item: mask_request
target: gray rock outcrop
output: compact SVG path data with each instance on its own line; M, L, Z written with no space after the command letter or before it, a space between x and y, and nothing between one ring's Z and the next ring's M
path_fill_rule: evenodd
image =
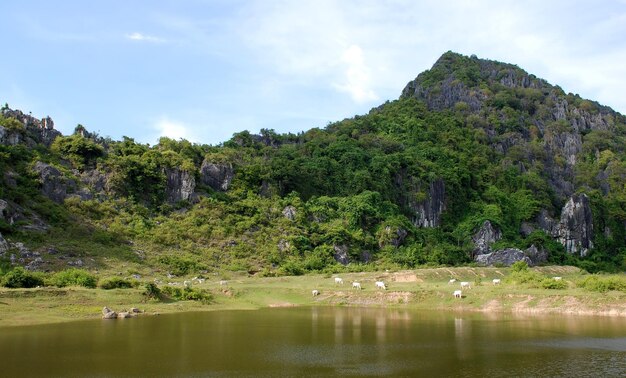
M382 248L390 244L397 248L402 244L408 234L407 230L400 227L396 227L386 226L383 230L383 236L379 242L379 247Z
M283 216L288 219L292 221L296 219L297 211L295 207L290 205L287 205L282 211Z
M0 256L2 256L10 249L9 244L3 237L1 233L0 234Z
M585 256L590 249L593 248L593 222L592 213L588 197L584 194L576 194L570 198L562 209L560 222L555 227L553 231L553 236L557 237L559 241L565 248L568 253Z
M473 237L472 237L475 247L473 251L474 256L486 254L491 253L490 245L495 242L501 239L502 236L500 230L496 229L488 219L483 224Z
M166 200L170 203L175 203L181 201L188 201L192 200L196 184L195 179L193 174L187 171L176 168L171 169L166 169L165 173L166 175Z
M232 165L228 164L217 164L204 160L200 170L200 178L201 184L208 186L217 191L227 191L234 176Z
M500 265L509 266L518 261L526 261L529 266L532 265L532 261L530 259L522 250L515 248L506 248L508 249L499 250L491 253L479 255L475 257L475 262L481 265L489 266L490 265Z
M548 257L547 253L543 248L539 249L535 245L531 245L525 252L517 248L508 248L485 254L475 256L474 261L479 264L485 266L498 265L509 266L518 261L525 261L530 266L535 266L546 262Z
M45 163L39 161L35 163L33 170L39 175L39 179L41 186L42 193L53 201L61 204L67 196L68 190L75 191L76 187L76 183L72 180L64 178L58 169Z
M548 258L548 252L543 248L537 248L533 243L525 252L526 256L528 256L532 263L528 265L539 265L544 263L547 262Z
M118 315L116 312L105 306L102 311L102 318L105 319L116 319Z
M9 145L15 145L19 143L24 143L29 146L34 146L39 143L43 144L49 147L57 136L63 135L60 132L54 129L54 123L50 117L46 117L40 120L19 110L14 110L7 108L2 108L2 115L7 118L12 118L18 121L21 126L21 130L13 129L8 129L0 126L0 144Z
M333 245L334 253L334 259L338 262L343 265L347 265L350 261L348 252L349 250L348 246L344 245Z

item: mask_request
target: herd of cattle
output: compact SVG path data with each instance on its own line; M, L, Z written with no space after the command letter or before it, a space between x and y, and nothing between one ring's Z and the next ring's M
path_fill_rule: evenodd
M463 289L471 289L471 284L467 281L460 281L460 290L454 290L452 295L456 298L463 298ZM386 290L387 288L383 281L376 281L375 284L376 289ZM355 289L362 290L361 282L352 282L352 288ZM335 277L334 280L336 285L343 285L344 283L343 279L339 277ZM497 278L492 280L492 285L500 285L502 280ZM312 291L312 295L316 296L320 295L320 291L316 289ZM455 279L450 279L448 283L450 285L454 284L458 281ZM554 280L558 281L562 280L562 277L553 277Z

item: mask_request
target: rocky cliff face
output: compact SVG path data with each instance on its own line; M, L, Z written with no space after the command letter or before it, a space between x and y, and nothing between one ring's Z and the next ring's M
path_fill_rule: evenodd
M585 257L589 249L593 248L593 221L591 209L588 197L584 194L578 194L571 197L562 209L560 221L556 226L552 232L554 236L558 238L559 242L564 245L567 253L578 254Z
M487 254L491 252L491 244L501 239L501 231L494 227L490 221L485 221L480 228L472 238L475 246L473 253L474 256Z
M443 180L437 179L430 184L426 199L419 202L409 200L409 206L414 214L412 221L415 226L420 227L438 227L441 223L441 216L445 209L445 184Z
M217 191L227 191L234 176L234 172L232 165L215 163L206 160L204 160L200 169L200 177L201 183Z
M75 181L65 178L57 168L42 162L37 162L33 168L38 175L40 180L42 193L53 201L59 203L63 203L69 192L75 191L76 187Z
M593 224L593 216L588 196L584 194L575 194L568 199L561 211L560 219L558 221L551 217L546 210L542 210L538 215L536 221L537 226L559 241L565 248L568 253L585 256L590 249L593 248L593 237L594 233Z
M0 144L9 145L15 145L22 143L32 147L40 143L49 147L57 136L62 134L54 129L54 121L49 117L38 119L26 114L19 110L14 110L7 108L2 108L2 115L7 118L12 118L16 120L22 125L22 129L6 129L0 125Z
M196 185L194 175L187 171L176 168L166 170L166 200L170 203L175 203L183 200L188 201L192 200Z

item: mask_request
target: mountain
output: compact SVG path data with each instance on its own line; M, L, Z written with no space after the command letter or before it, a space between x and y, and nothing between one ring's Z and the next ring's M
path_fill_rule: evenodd
M35 270L59 270L71 265L93 269L138 271L159 269L177 274L223 270L247 270L265 275L298 274L308 271L362 270L373 264L376 268L469 263L507 265L522 259L531 264L573 264L591 271L613 271L626 269L626 143L626 118L608 107L569 93L510 64L446 52L435 64L406 85L399 99L374 108L368 113L298 134L281 134L265 129L256 135L244 130L217 147L161 138L156 146L142 145L127 137L120 142L101 137L78 125L73 135L63 136L54 130L51 118L40 120L4 105L0 119L0 215L0 267L20 264Z

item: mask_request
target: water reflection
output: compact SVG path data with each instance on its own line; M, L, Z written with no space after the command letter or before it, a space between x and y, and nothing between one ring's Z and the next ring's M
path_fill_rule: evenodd
M328 376L361 376L365 375L426 376L626 376L626 320L609 318L541 317L506 315L487 317L480 314L457 314L410 311L405 309L314 308L302 308L167 315L114 322L97 321L34 327L8 328L0 330L0 353L3 357L3 376L114 376L118 375L131 376L298 376L305 375ZM32 363L32 356L37 356L37 364Z

